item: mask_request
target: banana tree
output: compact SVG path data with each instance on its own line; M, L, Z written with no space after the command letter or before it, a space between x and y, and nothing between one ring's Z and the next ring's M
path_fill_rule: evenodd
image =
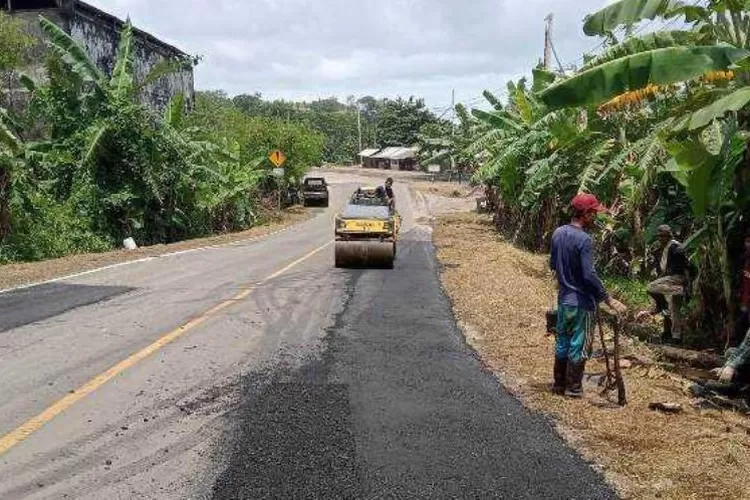
M687 243L688 247L694 250L695 259L708 265L701 266L701 273L710 272L713 263L717 263L727 320L725 323L727 342L731 340L736 312L735 302L732 290L732 274L727 241L729 233L738 221L742 212L741 199L734 185L737 168L743 161L746 148L747 134L740 131L737 120L731 119L722 123L714 122L697 136L669 142L667 147L673 157L667 168L684 187L691 200L692 211L700 228ZM699 282L709 286L713 276L699 276Z
M475 175L475 180L493 186L499 198L498 224L514 232L516 241L533 248L543 248L548 235L557 223L567 200L578 192L596 190L600 177L616 147L616 143L601 132L590 127L588 117L576 110L563 110L551 111L526 88L525 81L509 85L509 102L504 106L491 111L473 110L474 117L486 127L469 148L469 152L481 155L487 159ZM542 88L553 81L548 73L536 70L533 89Z
M254 158L248 161L243 158L240 143L226 140L221 146L204 145L203 154L204 166L197 168L192 180L203 178L205 182L195 183L198 206L209 213L214 221L215 229L224 232L248 227L254 223L257 216L252 196L258 189L261 181L268 176L268 170L262 168L265 158Z

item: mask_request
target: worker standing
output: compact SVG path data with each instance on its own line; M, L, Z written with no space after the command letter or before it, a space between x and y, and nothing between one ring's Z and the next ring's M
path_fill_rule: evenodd
M593 344L595 316L599 303L606 302L611 309L620 314L626 311L625 306L609 296L594 267L592 237L587 233L593 226L598 215L607 210L596 197L590 194L580 194L572 200L573 217L571 223L557 229L553 235L550 266L555 273L559 286L558 302L557 335L554 370L554 393L579 398L583 396L583 379L586 362L590 356Z

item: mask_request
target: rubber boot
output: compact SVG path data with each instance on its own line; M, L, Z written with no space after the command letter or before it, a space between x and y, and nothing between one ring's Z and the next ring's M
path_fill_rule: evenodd
M663 344L670 344L672 341L672 320L670 316L666 315L664 318L663 328L662 339Z
M569 360L567 366L566 387L565 396L573 398L582 398L584 394L583 387L583 380L586 362L584 361L577 363L570 361Z
M553 394L561 395L565 394L566 386L568 359L557 359L556 357L554 367L554 385L552 389Z

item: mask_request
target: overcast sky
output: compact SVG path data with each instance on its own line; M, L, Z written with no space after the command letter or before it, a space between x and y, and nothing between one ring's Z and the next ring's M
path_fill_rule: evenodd
M543 54L544 17L551 12L555 14L554 42L563 64L575 63L583 51L596 47L600 40L585 37L581 29L583 16L605 5L607 0L199 0L87 0L92 4L123 18L130 15L135 25L192 54L205 56L196 72L196 84L199 89L222 89L231 94L260 92L270 98L304 99L372 95L377 97L418 95L425 98L429 106L437 110L450 105L451 89L455 88L458 102L476 104L483 89L502 90L508 80L528 73Z

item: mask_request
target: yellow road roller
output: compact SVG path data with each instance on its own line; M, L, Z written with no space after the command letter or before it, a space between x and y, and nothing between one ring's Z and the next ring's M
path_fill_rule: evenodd
M335 221L335 267L340 268L381 268L392 269L396 258L397 238L401 221L400 217L387 201L376 195L376 188L359 188L353 195L343 211L337 214Z

